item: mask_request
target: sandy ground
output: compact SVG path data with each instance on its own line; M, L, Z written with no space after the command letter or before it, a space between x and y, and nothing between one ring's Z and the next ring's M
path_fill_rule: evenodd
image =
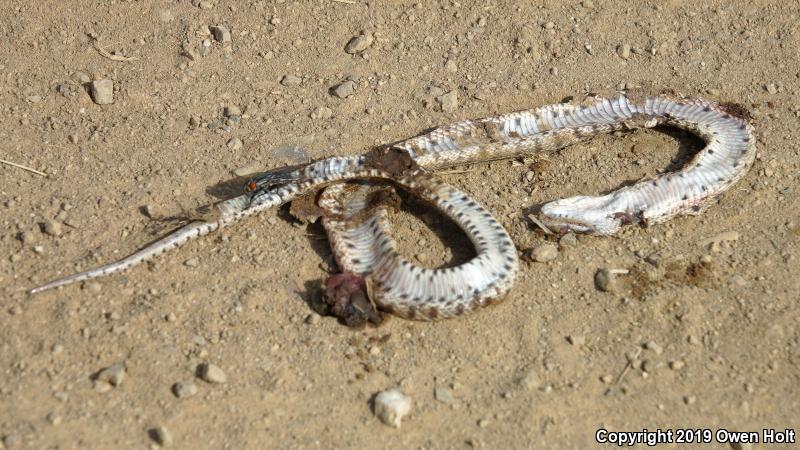
M583 448L594 445L595 429L697 428L748 430L800 427L800 311L798 118L800 114L798 2L576 0L564 2L440 1L123 1L3 2L0 6L0 157L48 173L47 178L0 164L0 448L141 448L159 445L151 430L165 427L175 448ZM486 116L626 87L673 91L741 103L751 111L757 128L759 156L752 170L704 214L644 229L630 227L616 238L581 237L550 263L523 262L520 279L504 302L467 317L433 324L392 319L379 327L352 331L328 317L316 318L308 304L334 263L320 227L295 224L284 212L268 212L123 274L30 297L24 291L40 282L121 257L171 228L146 216L175 216L214 199L206 191L243 166L275 167L287 163L282 146L300 143L311 157L359 153L459 119ZM521 254L547 240L525 219L530 207L562 196L605 191L676 166L700 145L687 134L665 130L603 136L542 160L504 161L445 176L492 210L510 232ZM406 254L433 267L458 260L466 241L424 207L413 207L395 215L395 230ZM369 409L374 394L397 385L414 401L400 431L382 424ZM630 270L614 293L599 292L593 284L594 272L601 267ZM114 104L96 105L83 83L98 79L114 80ZM201 363L212 363L226 372L227 383L213 385L194 376ZM122 364L126 376L115 387L95 377L104 367ZM361 53L347 54L344 46L363 31L374 39ZM205 33L215 24L232 32L224 46ZM436 96L456 91L455 109L444 113ZM353 94L341 99L329 90L350 78ZM182 399L173 392L174 383L185 383ZM735 238L710 247L709 237ZM697 448L730 448L716 443Z

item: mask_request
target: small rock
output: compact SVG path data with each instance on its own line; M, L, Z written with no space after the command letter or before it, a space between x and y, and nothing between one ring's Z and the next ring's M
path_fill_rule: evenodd
M566 337L567 341L572 345L577 346L581 346L585 344L585 337L581 335L571 335Z
M333 116L333 112L331 109L324 106L319 106L310 113L310 118L317 120L324 120L329 119Z
M548 262L552 261L556 259L558 255L558 250L557 246L551 243L547 242L540 245L532 249L530 253L530 257L532 261L539 262Z
M213 36L216 41L224 45L229 44L232 40L230 31L227 27L220 25L210 26L209 29Z
M200 378L209 383L218 384L223 384L227 382L227 377L223 370L217 366L209 363L205 363L198 366L198 374Z
M684 362L679 360L669 361L669 366L671 370L678 371L682 370L685 366Z
M528 390L533 390L539 388L542 384L541 380L536 371L531 368L518 382L518 384Z
M118 363L102 370L97 374L96 380L104 382L114 387L118 387L122 382L125 378L126 374L125 366L121 363Z
M299 77L292 75L284 75L281 80L280 83L285 86L296 86L301 84L303 80Z
M695 402L696 404L696 397L694 396L684 396L683 399L685 404L688 405L693 405Z
M151 430L150 431L150 435L155 443L162 447L167 447L173 445L173 438L165 426L160 426Z
M447 61L445 65L445 69L450 72L454 73L458 71L458 67L456 62L452 59Z
M645 343L644 347L645 349L650 350L659 355L663 352L663 348L657 343L653 341L649 341Z
M185 382L187 383L180 382L176 382L172 387L172 391L175 396L182 399L191 397L195 395L198 391L197 385L192 382Z
M381 392L374 398L374 414L385 424L396 428L400 428L403 417L410 412L412 404L410 397L406 396L397 388Z
M224 112L225 117L234 117L243 115L241 110L238 106L234 105L229 105L224 108L223 114Z
M214 3L212 1L206 0L202 0L196 5L200 8L206 10L211 9L214 7Z
M197 257L193 257L184 261L185 266L193 268L198 266L199 264L199 260Z
M63 231L63 227L59 222L52 220L47 220L44 224L43 230L47 234L52 236L57 237L61 235Z
M775 83L769 83L765 85L765 89L766 89L768 93L772 94L776 94L778 91L777 87Z
M62 421L62 417L57 413L53 411L47 414L46 418L49 423L55 426L58 426Z
M629 59L631 54L631 48L629 44L623 44L618 47L618 53L621 58L625 60Z
M4 436L2 442L5 448L12 448L14 447L21 442L21 440L18 435L12 434L8 434Z
M100 80L96 80L90 83L89 88L90 94L94 102L99 105L105 105L114 103L113 93L113 81L109 79L102 79Z
M371 46L374 40L372 35L368 33L362 33L361 35L351 38L349 42L345 45L345 52L349 54L353 54L360 53L364 51Z
M613 380L614 379L612 375L608 374L606 374L602 376L601 375L600 380L605 384L610 384Z
M452 404L456 402L450 390L446 388L442 387L436 387L434 390L434 398L439 401L446 404Z
M446 113L451 113L455 112L458 106L458 98L457 91L453 90L441 95L436 98L439 103L440 103L442 111Z
M238 138L234 138L229 139L227 143L227 147L234 151L236 151L240 150L243 146L243 142Z
M343 99L348 97L352 95L355 91L356 83L351 80L347 80L334 87L332 91L335 96Z
M736 231L726 231L701 241L700 245L704 247L708 247L712 252L718 252L722 243L729 243L738 241L740 237L740 233Z
M559 246L563 248L567 248L576 247L578 243L577 237L574 233L570 232L563 235L559 240Z
M305 323L311 325L315 325L320 322L321 318L320 314L312 313L305 318Z
M618 289L616 278L614 274L610 270L606 268L601 268L596 271L594 278L594 281L596 286L600 291L613 293L617 291Z

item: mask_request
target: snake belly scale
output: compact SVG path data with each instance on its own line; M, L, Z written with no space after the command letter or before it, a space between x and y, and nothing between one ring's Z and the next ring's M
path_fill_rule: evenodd
M654 224L682 214L698 214L747 172L755 158L754 132L744 108L691 97L677 98L660 95L635 97L622 94L610 99L596 98L581 105L557 104L483 119L462 121L392 145L366 155L327 158L298 167L277 169L255 176L252 191L216 204L217 219L209 221L195 221L118 261L80 273L60 278L28 291L34 293L128 269L191 240L237 222L259 212L312 194L341 271L365 282L370 301L384 310L406 318L424 320L448 318L469 312L503 297L513 286L519 268L517 252L507 232L488 210L459 190L436 178L435 172L444 168L551 152L602 133L666 125L689 130L707 143L682 169L599 196L578 196L544 203L538 215L541 224L554 231L612 235L627 223ZM430 269L413 265L399 254L390 231L386 190L400 188L420 198L455 222L469 238L475 249L475 258L453 267Z

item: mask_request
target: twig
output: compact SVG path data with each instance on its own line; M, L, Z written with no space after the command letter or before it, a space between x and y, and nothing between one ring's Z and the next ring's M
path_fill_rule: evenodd
M632 367L633 365L633 361L636 360L641 352L641 348L637 348L636 352L630 360L629 358L625 366L617 378L615 384L619 384L623 379L627 373Z
M129 61L134 61L140 59L137 57L127 57L110 53L100 46L99 41L95 39L93 42L95 48L101 56L116 61L124 62Z
M477 168L474 168L470 169L464 169L456 170L456 169L437 172L438 175L450 175L457 174L470 173L475 171L479 169ZM332 0L335 1L337 0Z
M351 0L332 0L332 1L340 3L349 4L354 4L358 2Z
M47 177L47 174L43 172L33 169L29 167L11 162L6 160L0 159L0 163L2 163L19 168L38 175L42 176Z

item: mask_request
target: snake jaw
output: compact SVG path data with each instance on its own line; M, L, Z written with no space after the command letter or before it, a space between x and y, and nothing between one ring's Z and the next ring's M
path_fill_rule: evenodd
M609 196L577 196L549 202L541 207L540 218L545 225L552 229L557 230L563 233L570 232L604 235L615 234L628 217L636 217L636 215L628 212L616 213L612 215L607 214L609 210L614 211L613 204L615 199Z
M358 275L350 272L345 272L330 276L327 280L323 298L324 302L330 307L330 313L341 319L343 323L349 327L358 328L363 327L368 322L376 325L382 323L382 317L368 296L369 286L369 281Z

